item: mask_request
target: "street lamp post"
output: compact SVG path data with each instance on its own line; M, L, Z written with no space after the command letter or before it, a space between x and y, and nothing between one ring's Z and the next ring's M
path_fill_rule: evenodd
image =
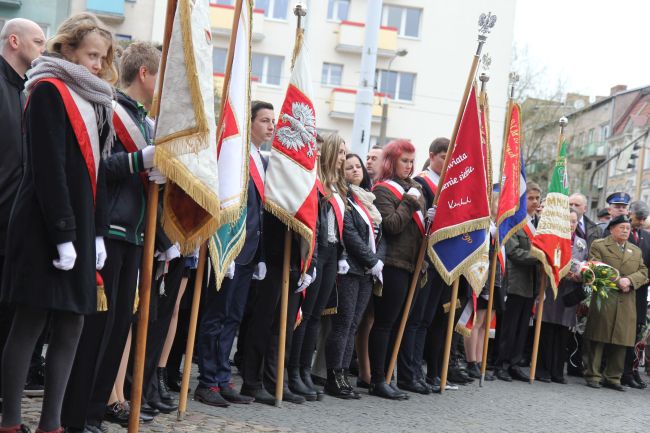
M378 144L383 147L386 143L387 116L388 112L388 98L386 94L383 94L382 106L382 110L380 130L380 136ZM405 57L408 53L408 49L402 49L396 51L393 57L389 61L387 71L387 75L390 74L391 70L392 63L396 57Z

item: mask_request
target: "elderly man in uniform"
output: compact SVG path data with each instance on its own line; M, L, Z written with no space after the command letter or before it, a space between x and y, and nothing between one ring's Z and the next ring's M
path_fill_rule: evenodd
M644 264L650 268L650 233L642 228L650 212L648 205L644 202L640 201L635 201L630 204L630 211L631 233L628 241L641 249ZM626 352L625 365L624 373L621 379L622 384L633 388L642 389L647 387L647 384L642 380L638 371L639 360L636 353L635 348L628 348ZM636 341L640 341L641 337L641 330L646 321L647 309L648 284L645 284L636 290L636 310L637 314L636 327Z
M619 391L626 390L620 383L624 368L626 347L633 346L636 340L636 296L635 291L648 282L648 269L644 263L641 250L629 241L631 226L629 218L625 215L618 215L609 222L607 237L595 241L590 248L590 260L600 261L613 267L619 271L620 277L617 283L617 290L610 291L609 296L601 301L600 308L593 303L589 310L584 338L586 344L583 349L585 370L584 376L589 387L601 388L601 363L604 352L606 359L606 365L602 374L603 378L602 385Z

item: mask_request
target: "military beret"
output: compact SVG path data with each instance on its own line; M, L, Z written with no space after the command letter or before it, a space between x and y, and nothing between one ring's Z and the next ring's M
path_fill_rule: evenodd
M612 218L608 224L607 228L609 229L615 226L616 225L624 223L630 223L630 220L628 216L624 215L619 215L618 217Z

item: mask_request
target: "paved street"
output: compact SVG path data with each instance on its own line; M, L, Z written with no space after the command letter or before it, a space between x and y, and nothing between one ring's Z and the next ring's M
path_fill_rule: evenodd
M571 377L568 385L537 383L531 385L521 382L506 383L501 381L487 382L482 389L476 384L463 387L457 391L448 391L443 395L422 396L413 394L408 402L394 402L369 396L364 392L361 401L348 401L327 397L324 401L294 405L286 402L281 409L259 404L218 409L190 401L185 422L175 422L176 415L159 415L154 422L143 427L141 432L154 433L209 432L230 433L276 432L335 433L414 433L479 431L486 432L520 432L524 431L547 432L577 431L582 432L644 432L650 429L650 390L629 390L624 393L606 389L596 390L586 387L580 379ZM40 399L26 400L27 420L34 426ZM113 432L124 431L111 425Z

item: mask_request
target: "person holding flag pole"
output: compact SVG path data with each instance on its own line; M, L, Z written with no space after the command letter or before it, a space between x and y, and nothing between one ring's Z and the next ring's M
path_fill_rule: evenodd
M168 237L179 244L182 253L189 253L199 247L199 265L197 273L188 341L188 350L191 356L198 313L198 305L207 247L205 242L219 226L220 209L216 139L217 135L214 108L214 97L212 73L212 41L205 36L210 34L208 0L168 0L166 14L162 53L157 92L151 112L152 117L156 116L154 164L169 181L165 188L163 226ZM159 188L150 182L147 202L143 264L140 275L139 312L133 368L131 403L128 432L139 432L139 416L141 408L146 349L153 268L153 259ZM179 410L179 419L184 411L182 402L187 393L190 363L187 363ZM174 76L173 80L165 80L165 76Z
M267 275L259 289L246 341L245 354L243 360L243 383L240 393L254 398L258 402L279 406L284 398L295 403L302 403L306 399L290 392L284 381L285 352L290 351L293 327L298 309L300 293L307 289L315 277L316 254L315 247L318 205L316 127L316 117L312 101L313 95L309 64L308 51L301 22L307 11L301 3L293 9L297 19L296 41L293 53L292 71L286 96L280 112L266 174L264 207L265 211L263 241L267 257ZM264 389L260 373L263 361L275 374L275 397ZM276 329L278 333L277 356L273 353L277 347L269 341Z
M480 15L478 23L479 27L478 46L471 65L461 103L450 141L450 146L441 176L439 193L436 197L436 204L442 202L443 206L437 209L431 228L432 232L429 242L429 253L432 261L443 279L450 285L453 281L441 376L440 393L444 392L446 386L460 276L468 271L483 253L482 249L489 225L489 204L487 194L487 173L485 169L485 158L482 145L478 105L474 81L482 48L496 21L496 16L489 13Z
M532 240L531 255L540 261L545 272L541 273L540 286L538 295L534 336L529 381L533 383L535 376L543 311L545 291L548 277L551 283L554 297L557 297L558 287L561 280L570 270L572 254L568 183L566 169L566 144L564 136L564 130L569 121L563 116L559 121L560 129L558 144L558 156L546 199L545 204L535 235Z
M526 180L522 149L520 107L514 101L514 90L519 78L516 73L511 73L509 78L510 86L508 104L506 115L504 139L500 172L502 176L496 222L496 232L494 236L494 247L490 262L489 290L487 312L485 319L485 327L487 331L492 320L492 311L494 303L494 291L496 276L497 258L500 262L501 272L505 272L504 255L500 249L514 233L526 223ZM486 373L489 342L489 332L485 332L484 339L481 366L481 377L478 385L482 386Z

